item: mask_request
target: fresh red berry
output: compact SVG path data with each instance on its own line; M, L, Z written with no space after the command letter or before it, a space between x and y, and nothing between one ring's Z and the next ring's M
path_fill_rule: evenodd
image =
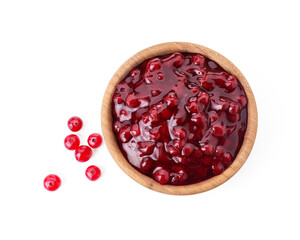
M79 147L80 143L79 137L77 135L73 134L69 135L65 138L64 143L65 147L69 150L75 150Z
M92 148L96 148L100 147L103 141L102 136L100 134L94 133L92 134L88 137L88 145Z
M83 123L81 119L81 118L74 116L75 117L71 117L68 121L68 126L71 131L75 132L79 131L82 127Z
M80 162L85 162L89 160L90 159L92 155L92 151L90 147L85 145L82 145L78 147L75 152L75 158Z
M87 168L85 173L88 179L92 181L94 181L98 179L99 179L99 178L101 175L101 170L96 166L92 165Z
M51 174L47 176L44 180L44 186L47 190L51 191L55 191L56 190L60 187L61 183L61 179L56 175L55 174Z

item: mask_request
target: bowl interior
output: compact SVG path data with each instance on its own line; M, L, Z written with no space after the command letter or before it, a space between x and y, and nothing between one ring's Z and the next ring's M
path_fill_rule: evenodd
M157 45L144 49L127 60L117 71L113 76L108 85L103 100L101 113L102 129L105 142L111 154L115 161L122 170L133 179L146 187L156 191L169 194L180 195L194 194L206 191L216 187L228 180L231 177L238 171L247 159L254 144L257 128L257 109L255 99L249 84L246 79L236 66L223 56L215 51L203 46L191 43L179 42L171 42ZM161 185L151 178L139 172L130 165L123 155L117 143L112 127L112 105L111 100L115 90L116 86L121 80L125 78L130 71L132 69L147 59L161 55L169 54L176 52L182 52L199 53L216 62L225 70L232 75L236 76L244 88L248 99L248 116L247 129L244 138L243 144L238 154L232 164L221 174L199 183L181 186L165 185Z

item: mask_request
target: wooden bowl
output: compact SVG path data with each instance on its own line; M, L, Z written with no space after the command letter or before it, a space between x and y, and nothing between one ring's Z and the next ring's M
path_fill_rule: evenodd
M200 193L214 188L225 182L235 174L242 166L248 157L254 144L257 130L257 109L254 96L247 80L236 66L226 58L220 54L206 47L192 43L180 42L170 42L166 43L160 44L147 48L139 52L127 60L117 71L113 76L108 85L103 100L101 113L102 121L102 129L105 141L110 153L118 165L126 174L139 183L146 187L156 191L168 194L180 195L184 195ZM243 86L248 99L248 122L243 144L238 154L232 164L221 174L199 183L181 186L165 185L161 185L153 179L141 173L131 166L125 158L118 146L112 126L112 97L115 91L116 85L125 78L129 71L147 59L158 56L173 53L175 52L184 52L199 53L218 63L224 70L237 77L240 82Z

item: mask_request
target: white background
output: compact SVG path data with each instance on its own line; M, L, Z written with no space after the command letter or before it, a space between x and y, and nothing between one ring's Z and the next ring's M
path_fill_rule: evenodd
M300 219L299 174L300 168L299 145L299 71L300 40L299 33L300 19L298 1L218 1L141 1L100 1L30 0L24 1L0 0L0 216L0 240L24 239L195 239L300 239L299 226ZM77 115L83 119L84 127L79 135L83 144L90 133L101 132L100 115L101 102L107 84L113 74L122 63L135 53L149 46L168 41L184 41L197 43L212 48L230 59L246 76L256 97L259 115L259 127L256 142L248 161L234 177L220 187L205 193L189 196L172 196L154 192L136 183L120 170L109 154L105 145L98 149L89 162L80 163L75 160L74 153L65 149L63 143L64 137L70 133L66 124L69 117ZM47 192L43 186L43 178L50 173L58 174L62 179L62 187L55 192ZM99 165L104 173L97 182L90 182L84 175L85 169L91 164Z

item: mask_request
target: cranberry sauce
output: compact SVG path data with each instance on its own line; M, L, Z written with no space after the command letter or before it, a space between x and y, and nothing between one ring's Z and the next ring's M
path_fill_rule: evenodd
M162 184L185 185L199 182L205 180L221 173L229 166L235 158L242 144L247 125L247 100L245 92L242 86L236 78L223 70L217 63L199 54L185 53L176 53L146 60L130 72L127 77L118 84L112 100L113 128L119 146L128 162L139 171L153 178L158 182Z

